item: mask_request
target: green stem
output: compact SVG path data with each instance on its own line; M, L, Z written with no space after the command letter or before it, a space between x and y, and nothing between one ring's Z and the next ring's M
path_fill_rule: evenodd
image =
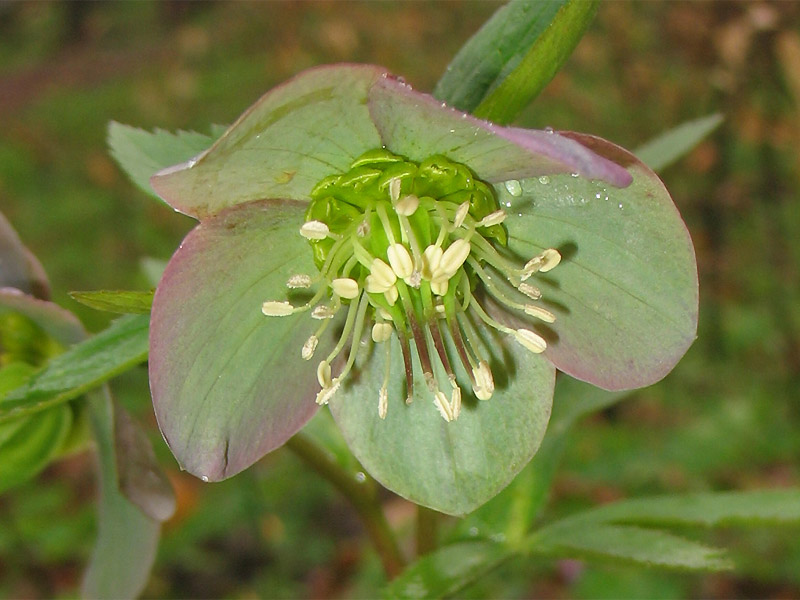
M298 433L286 442L286 446L310 467L327 480L348 499L361 518L368 534L380 558L387 576L391 579L400 574L405 566L405 560L402 555L393 532L389 526L375 493L375 488L365 482L361 483L334 461L325 450L304 434Z
M439 514L435 511L426 507L418 505L417 510L416 533L416 549L418 557L434 551L437 547L438 543L438 526Z

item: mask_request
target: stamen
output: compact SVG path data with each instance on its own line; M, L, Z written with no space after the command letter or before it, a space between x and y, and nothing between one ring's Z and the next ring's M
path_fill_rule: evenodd
M458 228L462 226L468 214L469 208L470 206L468 200L459 206L456 212L453 223L455 228Z
M379 418L385 419L388 411L388 391L384 383L379 392L379 399L378 410Z
M444 252L439 265L437 269L434 273L433 279L438 279L442 278L449 279L458 271L466 260L470 253L471 249L470 243L466 239L459 238L452 243Z
M389 305L390 306L394 306L398 298L399 293L396 286L393 286L384 292L384 297Z
M502 209L497 211L493 212L486 216L477 223L476 222L476 227L488 227L502 223L505 219L507 215Z
M443 253L441 247L433 245L429 245L423 253L422 258L421 273L423 277L428 280L432 280L434 272L438 269Z
M542 296L541 291L536 287L526 283L521 283L517 288L521 293L527 296L533 300L539 300Z
M286 284L288 288L296 289L300 288L304 289L310 287L312 281L310 276L303 274L295 274L290 277Z
M312 335L307 339L302 348L301 355L304 360L309 360L312 358L318 344L319 339L317 335Z
M359 294L359 287L356 280L349 278L338 278L333 280L332 279L330 286L335 293L342 298L349 299L355 299Z
M313 309L311 314L312 318L319 320L330 319L334 317L337 311L326 305L318 305Z
M525 305L524 312L529 315L537 318L547 323L554 323L557 317L550 311L538 306L532 305Z
M340 387L340 382L338 379L334 379L330 387L324 388L318 392L316 399L316 403L319 405L326 405Z
M303 223L300 229L300 234L305 238L311 240L321 240L326 238L329 236L330 232L328 225L323 222L314 220Z
M379 285L385 288L381 292L385 291L395 283L397 279L397 276L392 268L379 258L375 258L371 265L370 271L371 275Z
M331 379L331 368L329 363L327 360L323 360L318 364L317 371L317 375L318 381L321 387L324 388L330 387L332 382Z
M431 289L432 293L440 296L444 296L447 292L449 287L449 280L445 279L446 280L435 280L431 281Z
M560 262L562 258L561 254L556 250L552 248L544 250L541 254L542 260L542 264L540 267L540 272L548 272L557 266Z
M461 408L461 400L462 398L461 389L456 385L453 389L451 396L450 404L453 416L453 420L455 420L459 417Z
M380 343L389 340L394 330L391 324L384 322L380 323L375 323L372 328L371 336L373 341L376 343Z
M401 244L391 244L387 249L387 258L392 269L397 278L406 279L412 275L414 266L412 258L407 248Z
M401 180L396 177L390 181L389 186L389 192L390 198L393 204L395 204L398 202L401 186Z
M439 411L443 419L447 422L451 422L454 418L452 407L446 396L441 391L437 390L434 394L434 404Z
M542 353L547 347L546 341L539 335L527 329L518 329L512 333L516 340L527 349L534 353Z
M261 310L264 315L272 317L275 316L287 316L292 314L295 310L293 306L289 302L273 301L267 301L262 304Z
M407 195L395 203L395 211L399 214L407 217L413 215L416 211L419 205L419 198L414 195Z
M482 360L478 365L477 368L473 368L473 375L475 383L473 386L473 390L476 396L480 400L487 400L491 398L494 390L494 383L492 373L487 362Z

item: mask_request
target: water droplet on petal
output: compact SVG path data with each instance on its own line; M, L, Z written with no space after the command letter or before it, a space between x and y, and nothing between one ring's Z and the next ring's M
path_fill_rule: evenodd
M522 192L522 187L519 181L515 180L510 180L505 182L505 187L508 192L513 196L517 197L521 196Z
M538 178L539 183L543 185L546 185L550 183L550 179L548 176L544 175Z
M209 477L204 475L199 478L204 482L209 482Z
M473 526L474 527L470 527L469 531L469 535L473 537L477 536L479 532L479 531L477 527Z
M554 133L554 129L552 127L548 126L549 127L545 127L544 131L549 134L553 134Z
M357 472L355 475L355 479L360 483L362 483L366 481L366 474L363 472Z

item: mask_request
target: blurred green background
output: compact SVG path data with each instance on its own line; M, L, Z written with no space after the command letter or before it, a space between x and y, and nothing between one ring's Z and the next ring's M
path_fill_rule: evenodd
M687 223L696 245L701 285L701 317L698 340L671 376L579 426L554 489L551 516L609 500L652 493L800 485L800 198L800 3L768 2L603 2L595 21L563 70L517 121L524 126L588 131L632 148L682 121L719 111L726 117L720 130L662 175ZM107 155L105 124L112 119L146 128L208 130L209 123L228 123L270 87L311 65L344 61L381 63L421 90L431 89L458 48L500 5L492 2L299 2L287 3L103 2L0 2L0 208L52 277L55 301L78 313L90 330L101 330L111 318L78 305L66 295L69 290L149 287L139 262L145 257L167 259L194 223L134 188ZM382 582L380 567L348 505L290 455L278 451L233 480L209 486L179 472L154 427L144 367L115 380L114 392L148 427L178 494L179 512L167 525L147 597L373 597ZM796 531L718 531L712 539L745 557L737 574L693 575L563 561L511 565L470 592L473 596L583 598L800 597L800 547ZM92 544L94 523L92 456L83 455L55 465L29 485L0 498L0 596L37 598L73 596ZM412 530L413 507L387 493L386 508L399 531Z

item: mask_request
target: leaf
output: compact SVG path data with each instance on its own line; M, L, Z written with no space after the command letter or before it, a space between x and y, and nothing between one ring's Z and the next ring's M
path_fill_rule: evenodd
M468 165L482 180L495 183L511 179L559 173L577 173L589 179L602 179L615 186L627 186L631 180L630 174L614 162L597 154L578 141L553 132L500 127L446 107L430 96L417 93L400 81L387 78L378 81L369 91L369 108L384 145L393 152L418 162L436 154L444 154L450 159Z
M149 320L146 315L121 317L104 331L71 348L53 359L24 385L8 393L0 402L0 421L20 415L39 411L77 397L131 367L144 361L147 357L148 326Z
M453 595L477 581L487 573L496 568L513 555L508 547L501 544L485 541L473 541L448 545L422 558L409 567L382 591L382 596L386 598L408 599L421 598L439 598Z
M176 507L176 500L171 486L166 476L159 466L154 452L148 438L129 414L120 406L114 406L114 436L119 489L123 495L149 517L158 521L166 521L174 514Z
M150 177L158 171L168 166L186 161L206 150L214 141L212 137L196 132L180 131L174 134L160 129L150 132L113 121L109 123L107 140L112 156L138 187L147 193L157 197L149 183Z
M574 516L584 521L667 526L695 525L709 527L731 525L800 525L800 489L791 489L759 490L736 492L713 492L631 499L608 504Z
M74 291L68 293L72 298L81 303L97 310L126 314L149 314L151 308L154 291L127 291L97 290L99 291Z
M0 479L0 493L29 479L41 471L58 453L69 433L72 420L72 412L68 406L62 405L37 414L20 417L13 420L0 423Z
M106 388L90 393L89 405L91 410L92 425L97 443L100 474L99 487L100 501L97 540L81 586L81 595L85 598L106 598L113 599L136 598L147 582L155 556L161 527L158 521L146 515L120 492L115 447L115 408Z
M434 405L432 393L428 390L418 361L414 361L414 403L406 405L404 370L399 344L395 336L391 342L391 375L388 388L389 408L385 420L378 417L378 393L384 378L386 358L385 346L371 347L371 355L356 360L359 371L330 401L331 410L349 446L359 461L376 480L389 489L414 502L448 514L463 515L477 508L502 490L528 462L540 445L549 417L555 373L550 363L504 337L495 336L484 340L479 352L488 357L495 379L495 392L489 401L478 401L472 394L469 380L456 370L463 394L461 415L449 424L442 419ZM457 353L447 337L446 346L451 357ZM447 381L446 373L439 372L438 381Z
M291 299L297 306L309 298L286 289L286 282L292 274L316 272L308 243L298 234L306 206L300 202L267 201L239 205L203 222L189 234L168 265L154 299L151 328L150 378L155 410L162 433L181 467L206 480L220 480L234 475L280 445L308 421L315 412L316 361L302 361L300 352L306 339L319 325L307 312L283 317L265 317L260 310L263 301ZM318 352L324 356L328 342L322 339Z
M725 570L733 568L733 563L727 558L723 550L709 547L668 533L628 526L622 526L593 523L556 523L537 532L529 539L529 550L535 554L574 558L604 559L643 566L693 570Z
M597 2L589 2L582 0L570 0L561 7L550 23L514 69L510 72L494 87L487 94L473 112L477 117L484 118L503 124L510 122L532 99L536 97L555 75L572 52L596 13Z
M15 288L25 293L43 299L48 298L50 293L49 282L42 266L33 254L25 247L16 233L4 216L0 212L0 288Z
M161 172L150 180L154 188L171 206L184 213L202 219L215 214L228 207L254 200L277 198L307 201L312 187L327 175L344 172L355 158L367 150L380 147L380 140L370 119L365 100L368 88L386 72L381 68L367 65L334 65L307 70L267 93L241 116L209 150L197 159Z
M636 149L634 153L640 160L655 171L661 171L687 154L703 139L712 132L723 122L722 114L716 113L705 117L686 122L662 134Z
M524 0L513 0L500 8L460 49L433 90L434 97L465 112L471 112L511 73L519 67L525 56L541 37L568 1L562 0L535 3Z
M72 344L84 339L86 334L79 320L70 312L51 302L32 297L16 289L8 288L1 288L0 293L0 316L20 314L31 320L45 334L63 346Z
M535 276L528 282L541 288L543 305L553 311L557 319L548 331L540 331L548 341L547 357L569 375L612 391L649 385L667 375L695 339L698 305L698 284L694 252L688 232L662 183L649 169L625 151L600 139L576 134L568 134L594 150L628 167L634 182L624 189L612 188L602 183L564 175L531 179L495 186L499 199L511 215L505 222L509 233L509 251L525 260L549 247L558 248L564 259L553 271Z

